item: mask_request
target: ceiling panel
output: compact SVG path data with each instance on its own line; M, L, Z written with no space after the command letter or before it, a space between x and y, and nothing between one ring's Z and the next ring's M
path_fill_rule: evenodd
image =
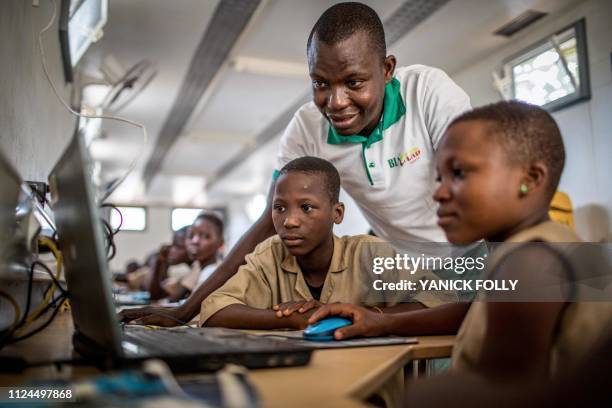
M243 135L246 141L255 135L271 121L287 106L308 90L309 82L307 78L295 79L245 73L238 73L230 69L201 113L191 120L187 132L204 134L209 133L223 133Z
M182 0L177 3L164 0L112 0L109 5L108 22L104 30L104 37L89 50L83 61L83 70L92 75L96 75L104 56L111 54L126 68L143 59L148 59L156 65L158 74L145 91L118 115L143 123L147 128L150 138L148 146L139 151L142 158L147 157L169 109L172 104L195 48L201 37L219 0L202 1L198 0ZM103 128L118 150L122 150L124 145L133 143L134 136L139 142L142 137L140 131L128 125L105 120ZM139 164L144 165L144 159Z
M423 64L441 68L451 74L467 66L477 59L514 40L514 36L509 39L491 34L501 26L530 8L551 13L561 10L577 0L452 0L430 18L426 20L393 46L389 50L398 58L398 65Z
M265 143L261 148L241 161L239 161L223 180L223 182L215 183L208 191L208 199L217 203L228 197L245 196L261 193L266 193L275 168L278 144L278 138L274 138L269 142Z
M186 175L209 176L213 175L220 164L219 158L225 158L234 156L242 147L243 145L234 141L226 143L220 140L209 142L187 138L180 138L173 146L168 153L162 167L163 174L182 175Z
M269 0L254 26L253 29L236 50L237 55L255 56L260 58L279 59L306 63L306 44L308 36L315 22L326 9L339 1L317 0L304 1L300 0ZM372 7L384 19L394 11L403 1L399 0L376 1L368 0L362 2Z

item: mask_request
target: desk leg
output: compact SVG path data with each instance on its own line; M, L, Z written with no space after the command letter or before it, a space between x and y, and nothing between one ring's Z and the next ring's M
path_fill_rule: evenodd
M427 371L428 361L426 360L413 360L411 365L406 366L406 371L411 369L411 373L406 372L406 379L407 378L411 378L415 379L424 377L427 375Z
M403 398L405 391L405 370L398 370L376 393L368 398L367 402L372 405L378 407L385 407L390 408L403 406Z

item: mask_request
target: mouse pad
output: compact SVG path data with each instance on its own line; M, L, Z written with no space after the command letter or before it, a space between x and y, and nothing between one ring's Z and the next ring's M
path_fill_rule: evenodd
M279 340L284 340L296 345L317 349L338 348L361 347L380 346L404 344L414 344L418 343L417 338L411 337L384 337L356 338L339 341L335 340L327 341L319 341L305 340L303 337L303 331L299 330L297 331L283 331L272 334L262 334L262 336L269 337Z

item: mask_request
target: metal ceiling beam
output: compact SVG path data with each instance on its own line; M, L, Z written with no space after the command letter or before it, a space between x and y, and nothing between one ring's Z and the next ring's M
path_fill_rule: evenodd
M143 178L146 187L148 187L160 168L167 153L180 135L200 100L224 62L262 0L221 0L218 5L190 63L189 68L171 109L163 125L152 154L145 166Z
M395 43L422 22L451 0L408 0L401 5L392 15L383 22L387 46L388 48ZM311 100L311 94L307 91L299 100L284 111L270 124L259 133L255 139L256 143L254 146L250 145L241 149L241 150L222 165L207 184L208 189L234 170L236 162L245 161L248 157L256 152L258 148L276 136L284 130L289 123L295 112L304 104Z

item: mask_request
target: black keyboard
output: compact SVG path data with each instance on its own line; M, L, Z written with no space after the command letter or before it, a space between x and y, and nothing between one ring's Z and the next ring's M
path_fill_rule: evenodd
M281 340L267 338L234 330L221 328L198 328L150 329L134 326L125 326L123 333L123 340L127 341L143 348L150 354L179 355L199 353L214 354L242 352L277 352L281 348L288 351L293 348L298 349L298 347L293 346Z

